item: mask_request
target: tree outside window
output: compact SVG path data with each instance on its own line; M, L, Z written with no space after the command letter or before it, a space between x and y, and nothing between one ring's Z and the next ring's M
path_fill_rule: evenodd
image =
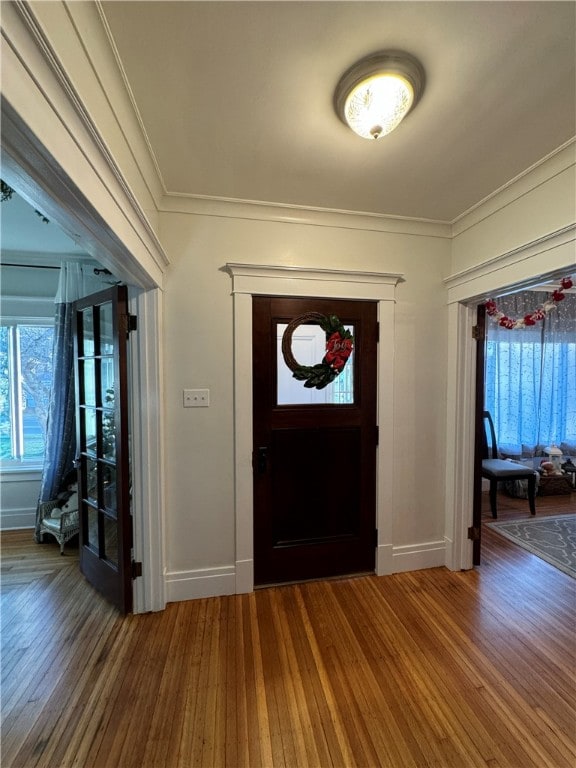
M4 462L42 462L45 448L48 410L52 383L52 368L53 326L44 324L14 324L0 326L0 459Z

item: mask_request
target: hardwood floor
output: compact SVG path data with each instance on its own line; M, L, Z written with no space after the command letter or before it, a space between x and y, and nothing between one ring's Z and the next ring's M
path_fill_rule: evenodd
M262 768L407 767L573 768L576 763L575 640L574 630L575 580L485 528L483 534L483 565L472 571L454 573L442 568L377 578L372 576L263 589L250 594L170 604L165 612L121 618L78 575L76 551L68 546L62 558L56 545L34 545L30 531L2 534L2 767L16 767L206 768ZM576 496L537 499L538 515L574 511ZM527 502L502 497L498 518L527 515Z

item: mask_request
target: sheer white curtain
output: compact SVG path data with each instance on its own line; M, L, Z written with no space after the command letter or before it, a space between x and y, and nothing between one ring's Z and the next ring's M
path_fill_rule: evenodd
M73 370L73 302L82 297L98 291L105 287L101 278L94 275L94 267L75 262L63 262L61 266L59 286L55 301L55 317L52 383L47 426L45 454L39 502L55 499L61 490L64 479L74 468L76 442L74 377ZM38 506L35 536L38 536L38 527L40 522Z
M485 388L485 407L492 414L500 448L529 456L543 446L576 442L576 294L566 293L564 299L544 319L533 326L509 331L487 318L487 346ZM548 293L527 291L498 299L498 309L513 318L520 318L530 313L549 298Z

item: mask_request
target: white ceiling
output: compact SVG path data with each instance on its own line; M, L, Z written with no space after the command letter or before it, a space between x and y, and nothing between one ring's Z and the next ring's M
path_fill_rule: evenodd
M575 135L576 131L576 4L572 2L342 2L192 1L130 2L104 0L102 6L166 191L175 193L451 221ZM332 107L333 90L342 73L362 56L386 48L403 49L418 57L426 70L427 83L422 100L396 131L377 142L360 139L340 122Z
M0 204L0 241L3 263L33 264L39 256L42 263L60 263L60 257L77 256L86 253L60 227L50 220L46 221L42 212L36 213L36 208L15 192L11 198Z
M80 254L84 252L72 239L55 224L46 218L42 212L37 213L34 207L16 193L10 199L3 202L0 211L0 235L3 252L31 254L37 253L61 254Z
M166 192L179 194L451 221L576 135L576 2L411 2L255 1L140 1L104 0L101 4ZM395 132L377 142L360 139L340 122L332 107L333 90L342 73L362 56L386 48L404 49L420 58L428 78L422 101ZM44 224L25 201L16 198L1 205L1 252L70 254L82 251L52 223Z

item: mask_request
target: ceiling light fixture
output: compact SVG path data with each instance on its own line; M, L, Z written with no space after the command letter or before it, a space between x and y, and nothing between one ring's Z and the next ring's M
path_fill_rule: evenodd
M337 85L334 96L334 106L339 118L361 137L369 139L377 139L393 131L417 103L422 95L425 79L425 74L422 66L418 60L409 54L399 51L383 51L368 56L358 62L345 72Z

